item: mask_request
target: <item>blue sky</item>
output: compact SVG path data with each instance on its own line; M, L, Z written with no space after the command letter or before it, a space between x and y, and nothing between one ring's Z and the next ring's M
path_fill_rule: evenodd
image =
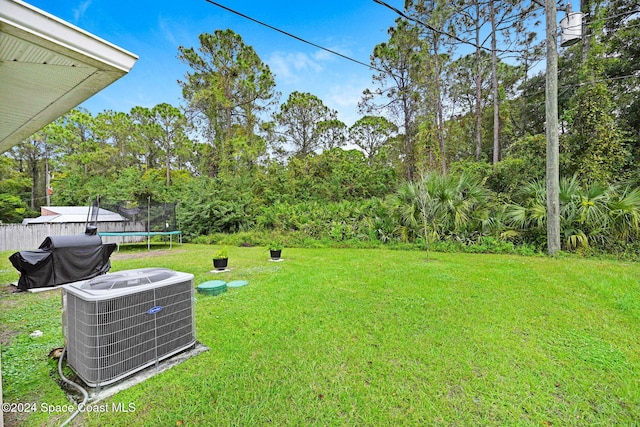
M371 86L372 70L298 41L217 7L203 0L155 1L119 0L25 0L30 4L73 24L139 56L138 60L131 72L81 105L94 114L107 110L128 112L134 106L152 107L163 102L178 105L182 102L180 88L176 81L183 78L188 68L177 59L178 46L199 47L198 35L218 29L230 29L242 36L245 43L253 47L262 60L267 63L276 77L277 90L283 93L279 103L285 102L289 93L295 90L315 94L330 108L338 110L340 119L350 126L358 119L357 104L364 89ZM368 64L374 45L388 40L387 29L394 24L395 13L371 0L324 0L320 1L280 0L219 0L218 3L317 44ZM401 7L403 1L390 1L394 6Z

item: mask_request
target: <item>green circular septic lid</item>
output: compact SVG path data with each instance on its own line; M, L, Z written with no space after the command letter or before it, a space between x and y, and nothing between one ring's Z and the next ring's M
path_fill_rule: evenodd
M198 285L197 289L205 291L215 289L226 286L228 284L224 281L220 280L211 280L213 281L208 281Z
M232 287L232 288L244 286L248 285L248 282L243 280L238 280L234 281L227 283L227 287Z
M206 295L211 295L213 296L221 294L227 291L227 286L226 282L219 280L214 280L212 281L208 281L198 285L197 290L198 293Z

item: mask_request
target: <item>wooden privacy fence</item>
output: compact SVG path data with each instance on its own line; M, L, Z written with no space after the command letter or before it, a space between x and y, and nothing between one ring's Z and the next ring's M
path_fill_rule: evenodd
M15 251L37 249L46 237L51 236L81 234L85 232L85 223L50 223L48 224L33 224L29 225L15 224L0 225L0 251ZM142 222L134 223L129 222L125 223L119 222L98 222L98 232L122 232L140 230L146 230L146 224ZM145 236L127 236L125 237L102 237L103 243L133 243L145 241Z

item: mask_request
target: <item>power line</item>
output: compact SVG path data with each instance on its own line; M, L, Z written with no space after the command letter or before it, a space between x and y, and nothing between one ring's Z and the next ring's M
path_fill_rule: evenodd
M409 20L424 26L430 30L453 39L461 43L469 45L477 49L482 49L491 52L491 49L486 47L461 38L444 30L440 30L416 18L410 16L396 8L381 0L372 0L375 2L392 10L405 19ZM605 21L622 16L632 16L638 13L637 11L632 11L630 12L622 13L608 17L594 19L590 22ZM527 50L496 49L496 52L507 53L515 53L522 54ZM573 25L566 28L575 28L580 27L580 25ZM632 28L639 25L624 26L623 28ZM544 5L538 2L542 7Z
M223 5L212 0L204 0L209 3L220 8L275 31L304 43L325 51L343 58L355 63L391 76L397 77L394 73L374 66L355 59L330 49L324 47L259 20ZM439 30L428 24L407 15L403 12L381 0L372 0L375 2L392 10L404 18L424 26L430 30L476 48L491 51L491 49L460 38L443 30ZM603 79L605 81L638 77L634 75L628 75L615 78ZM498 50L500 52L522 53L525 51L519 50ZM560 87L566 89L572 87L585 85L583 83L578 85L569 85ZM542 61L538 60L536 64ZM624 14L614 15L619 16Z
M618 14L601 18L588 19L588 23L590 24L598 22L606 22L612 20L621 16L630 17L636 14L640 13L640 12L630 12ZM621 30L638 26L637 24L631 25L626 25L623 23L621 23L616 30ZM583 24L579 23L580 24L568 25L564 28L568 29L572 29L581 28Z
M443 30L438 29L416 18L410 16L398 9L381 0L372 0L375 2L390 9L402 17L406 19L414 22L418 24L422 25L428 29L441 35L446 36L459 42L464 44L469 45L477 49L481 49L492 53L492 49L486 47L475 43L468 40L463 39L455 35ZM496 52L507 53L522 53L525 51L521 50L497 49L496 48Z
M638 10L631 10L626 12L615 14L616 15L604 16L605 17L591 19L589 22L591 22L608 21L622 16L623 17L631 17L636 14L640 13L640 11Z
M246 19L273 30L304 43L325 51L338 56L355 63L380 72L393 75L392 73L355 59L330 49L324 47L273 26L235 10L218 3L212 0L204 0L209 3Z
M428 29L437 33L448 37L458 41L465 44L471 45L477 49L491 50L487 48L476 44L467 40L464 40L454 35L442 30L437 29L432 26L417 19L409 16L403 12L396 8L381 0L372 0L375 2L390 9L402 17L406 19L422 25Z
M563 89L561 95L569 91L569 89L581 87L591 85L596 83L600 83L613 81L620 80L637 78L640 79L640 75L632 74L628 75L612 77L607 77L596 80L589 82L570 84L559 86L558 89ZM523 90L521 95L527 98L537 95L543 94L546 91L542 90L537 90L528 92L525 90ZM544 104L539 104L542 106Z
M578 87L587 86L596 83L608 82L612 81L628 79L633 78L640 78L640 74L631 74L629 75L618 76L612 77L607 77L596 80L590 82L586 82L566 85L559 87L562 88Z

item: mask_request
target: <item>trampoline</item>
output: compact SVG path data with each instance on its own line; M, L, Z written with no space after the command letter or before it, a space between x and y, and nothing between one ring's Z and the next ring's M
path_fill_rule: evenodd
M182 243L182 231L128 231L126 232L97 232L102 237L117 237L138 236L142 236L146 237L148 250L150 250L150 240L152 236L164 235L168 235L170 240L170 248L172 248L172 242L175 235L179 236L179 243ZM118 246L119 251L119 243Z
M117 243L119 251L120 244L125 243L125 237L135 237L137 236L146 238L148 251L150 248L150 241L153 236L169 236L170 248L172 248L174 236L178 236L178 240L181 245L182 241L182 233L179 229L177 218L177 203L153 203L149 196L145 200L123 201L111 200L104 198L99 198L99 206L118 213L126 219L122 231L99 231L98 234L102 237L122 237L121 242Z

